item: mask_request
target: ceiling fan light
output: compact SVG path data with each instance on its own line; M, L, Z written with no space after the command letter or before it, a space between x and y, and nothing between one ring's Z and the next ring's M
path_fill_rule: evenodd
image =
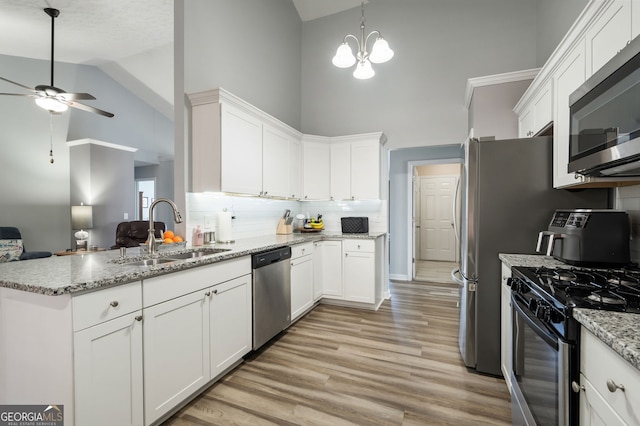
M55 113L62 113L68 109L68 105L65 104L53 98L45 97L40 97L35 99L36 104L40 107L50 112Z
M369 60L365 60L358 63L353 73L353 76L358 79L367 79L371 78L375 75L375 71L373 69Z
M355 64L356 60L350 47L346 42L343 42L338 48L335 55L332 60L332 62L336 67L343 68L347 68Z
M369 58L373 63L383 63L388 61L394 56L394 52L389 46L387 42L383 37L379 37L374 44Z

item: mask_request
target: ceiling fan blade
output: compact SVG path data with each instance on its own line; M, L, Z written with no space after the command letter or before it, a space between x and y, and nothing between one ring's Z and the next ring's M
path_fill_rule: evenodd
M95 113L108 117L113 117L114 115L115 114L109 112L98 109L87 105L72 101L65 101L66 104L74 108L80 109L86 111Z
M96 100L96 98L90 94L86 93L61 93L56 96L68 101L77 100Z
M13 81L2 77L0 77L0 79L18 86L26 89L32 92L34 92L34 89L30 87L24 85Z
M7 93L0 93L0 95L9 96L15 96L32 97L37 97L37 95L33 94L25 94Z

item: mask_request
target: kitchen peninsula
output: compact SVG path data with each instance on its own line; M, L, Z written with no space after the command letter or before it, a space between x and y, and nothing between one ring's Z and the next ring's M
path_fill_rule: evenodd
M127 250L127 259L121 259L118 251L107 251L84 256L63 256L0 265L0 404L56 404L64 406L66 425L103 424L158 424L190 399L238 364L251 349L251 254L279 247L344 243L366 241L375 242L375 304L370 306L354 301L353 306L374 309L388 293L384 274L376 271L385 264L380 260L385 233L357 234L314 234L272 235L238 240L232 244L216 244L219 253L145 266L135 264L149 257L136 248ZM165 259L212 248L206 247L160 252L159 258ZM335 303L350 304L346 294L344 298L330 296ZM311 308L321 299L314 299ZM334 270L341 268L328 264Z

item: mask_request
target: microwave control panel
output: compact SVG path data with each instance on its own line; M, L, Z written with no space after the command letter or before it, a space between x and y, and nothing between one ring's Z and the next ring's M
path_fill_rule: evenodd
M584 228L588 221L590 215L588 213L580 212L572 212L560 211L555 213L551 222L550 227L567 228Z

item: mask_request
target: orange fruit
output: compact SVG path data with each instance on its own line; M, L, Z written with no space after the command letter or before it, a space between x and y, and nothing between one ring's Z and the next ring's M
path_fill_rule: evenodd
M174 242L177 243L182 242L184 241L182 237L177 235L173 237Z
M164 232L164 238L168 238L172 239L175 235L173 231L169 230L168 230Z
M165 236L164 241L165 242L163 243L168 244L174 243L174 240L171 238L166 238Z

